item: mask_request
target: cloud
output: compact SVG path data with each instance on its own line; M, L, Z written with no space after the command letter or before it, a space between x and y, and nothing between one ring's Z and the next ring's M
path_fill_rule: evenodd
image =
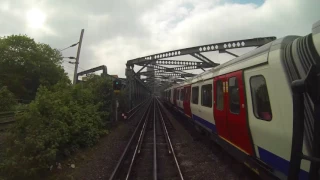
M299 0L267 0L259 3L245 1L219 0L160 0L156 1L140 0L107 1L101 0L94 1L84 0L72 0L68 1L58 0L37 1L33 0L12 0L0 2L0 35L19 34L27 34L40 42L48 43L53 47L60 49L68 46L78 41L81 28L85 29L79 67L86 69L101 65L107 65L109 73L124 77L126 61L135 58L165 51L210 43L267 36L275 36L279 38L288 35L305 35L311 32L311 27L313 23L320 19L318 8L320 4L318 0L303 1ZM43 29L31 29L26 26L25 12L36 7L47 15ZM206 56L213 58L215 62L225 62L233 57L223 54L211 53ZM63 52L63 56L76 56L76 48L71 48ZM71 64L66 70L72 75ZM232 51L241 55L246 51Z
M135 48L135 51L125 55L132 59L154 53L204 44L217 42L258 37L273 36L280 38L287 35L305 35L311 32L311 25L320 18L316 8L319 2L315 1L309 1L308 3L297 1L289 1L267 0L260 6L253 3L244 4L226 3L218 1L164 1L145 12L140 18L143 26L150 34L149 39L141 39L141 42L133 41L128 41L128 43L137 43L134 46L140 47L143 42L145 48ZM223 55L208 55L215 57L215 61L222 63L234 57ZM123 56L118 57L114 56L115 59L119 59L122 63L126 63ZM109 56L117 52L108 51ZM247 52L239 50L238 55ZM115 46L121 46L120 43Z

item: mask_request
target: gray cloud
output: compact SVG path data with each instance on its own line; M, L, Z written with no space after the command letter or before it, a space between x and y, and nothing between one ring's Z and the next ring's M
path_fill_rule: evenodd
M154 1L144 0L133 0L111 1L99 0L95 1L83 0L71 0L67 1L59 0L7 0L0 3L0 35L20 34L26 34L41 42L47 43L56 48L61 49L78 41L81 28L85 28L85 32L80 61L80 67L85 69L101 65L107 65L110 74L117 74L124 78L125 64L127 60L164 51L209 43L232 40L265 36L275 36L280 37L291 34L298 35L304 35L311 32L312 23L320 19L320 15L317 8L320 6L320 2L316 0L305 1L293 0L267 0L260 6L253 3L243 4L236 4L229 0L226 2L218 0L181 0L177 1L165 0ZM31 9L38 9L46 15L46 20L43 28L35 29L29 27L26 20L26 13ZM219 55L213 52L210 56L220 63L232 58L227 55ZM72 48L62 52L64 56L75 56L77 48ZM72 75L72 65L65 63L66 71ZM245 51L237 51L241 54Z

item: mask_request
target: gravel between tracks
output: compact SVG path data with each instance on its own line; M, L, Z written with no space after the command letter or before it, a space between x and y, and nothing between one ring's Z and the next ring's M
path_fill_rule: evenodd
M203 142L196 140L196 138L190 134L189 130L178 121L174 119L172 115L166 109L166 112L175 130L170 131L169 133L173 140L173 145L185 179L188 180L201 180L224 179L228 180L239 179L251 179L253 178L242 177L235 169L241 169L240 165L234 163L234 161L227 155L220 150L216 150L214 154L211 147L206 146ZM113 128L108 136L102 138L98 144L94 147L83 151L77 154L67 162L62 163L62 169L49 178L52 179L83 179L87 180L96 179L108 179L112 172L128 141L133 131L138 120L137 118L132 121L119 123L117 127ZM69 163L75 163L76 168L71 169Z
M172 139L174 147L176 153L185 179L190 180L235 180L255 180L259 178L240 163L236 161L228 154L215 144L206 137L202 135L183 118L179 118L176 114L172 114L166 109L167 114L169 119L177 131L170 136L179 136Z
M78 179L89 180L104 179L108 179L124 149L127 144L128 140L133 132L137 121L137 119L129 122L122 122L118 123L117 127L113 128L107 136L100 139L99 143L92 148L84 150L76 154L67 162L62 162L62 170L56 172L50 179ZM73 169L69 167L71 163L75 163L75 168Z

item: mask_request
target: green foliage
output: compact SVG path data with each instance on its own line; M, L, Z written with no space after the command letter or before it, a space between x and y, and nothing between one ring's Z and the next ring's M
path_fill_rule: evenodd
M37 90L40 85L47 86L52 86L62 79L69 80L61 65L62 59L61 53L57 50L51 48L48 44L37 43L32 39L26 36L20 35L14 35L0 38L0 86L7 86L10 91L15 95L17 99L33 100Z
M17 103L13 94L13 93L8 90L7 87L4 87L0 88L0 112L6 111L10 111L14 110L14 108Z
M119 102L119 111L122 112L127 112L129 109L129 105L127 93L126 89L121 91L120 92L118 96Z
M61 82L50 88L40 86L34 101L29 104L27 111L15 117L17 121L14 125L8 132L7 147L7 156L5 160L1 165L1 170L3 174L14 179L19 179L28 177L33 178L37 178L38 173L48 172L49 167L78 149L78 148L92 146L98 141L99 137L107 132L105 124L108 118L111 106L112 94L112 89L111 82L105 78L99 77L93 77L86 82L72 86L65 82Z
M102 113L102 118L105 122L108 118L109 119L110 112L112 111L113 91L112 85L112 81L110 80L106 77L94 76L90 76L92 77L89 77L87 82L85 83L83 83L83 87L88 88L93 90L93 99L96 104L100 103L99 106L99 112Z

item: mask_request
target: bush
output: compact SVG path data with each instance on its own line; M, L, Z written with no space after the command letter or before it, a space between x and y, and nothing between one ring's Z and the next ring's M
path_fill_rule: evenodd
M119 102L119 108L120 112L127 112L129 109L129 105L128 100L129 98L127 96L127 92L128 91L124 90L120 92L118 96Z
M108 132L105 128L105 122L108 117L111 103L112 93L110 93L111 83L106 79L99 77L95 77L87 82L73 86L63 83L59 83L49 90L45 87L40 87L37 93L35 100L28 105L27 111L15 117L17 121L14 125L8 132L7 147L7 159L2 163L1 170L6 176L18 179L28 177L36 178L39 173L48 171L49 167L78 149L78 148L92 146L98 141L99 137Z
M0 90L0 112L6 111L10 111L14 110L14 108L17 103L17 101L16 101L14 96L13 93L8 90L7 87L2 87Z
M98 111L101 113L101 117L104 123L110 119L110 112L112 111L112 107L113 95L112 81L105 77L95 76L91 76L87 82L83 83L83 87L88 89L92 89L94 103L97 104L99 103L99 107Z

